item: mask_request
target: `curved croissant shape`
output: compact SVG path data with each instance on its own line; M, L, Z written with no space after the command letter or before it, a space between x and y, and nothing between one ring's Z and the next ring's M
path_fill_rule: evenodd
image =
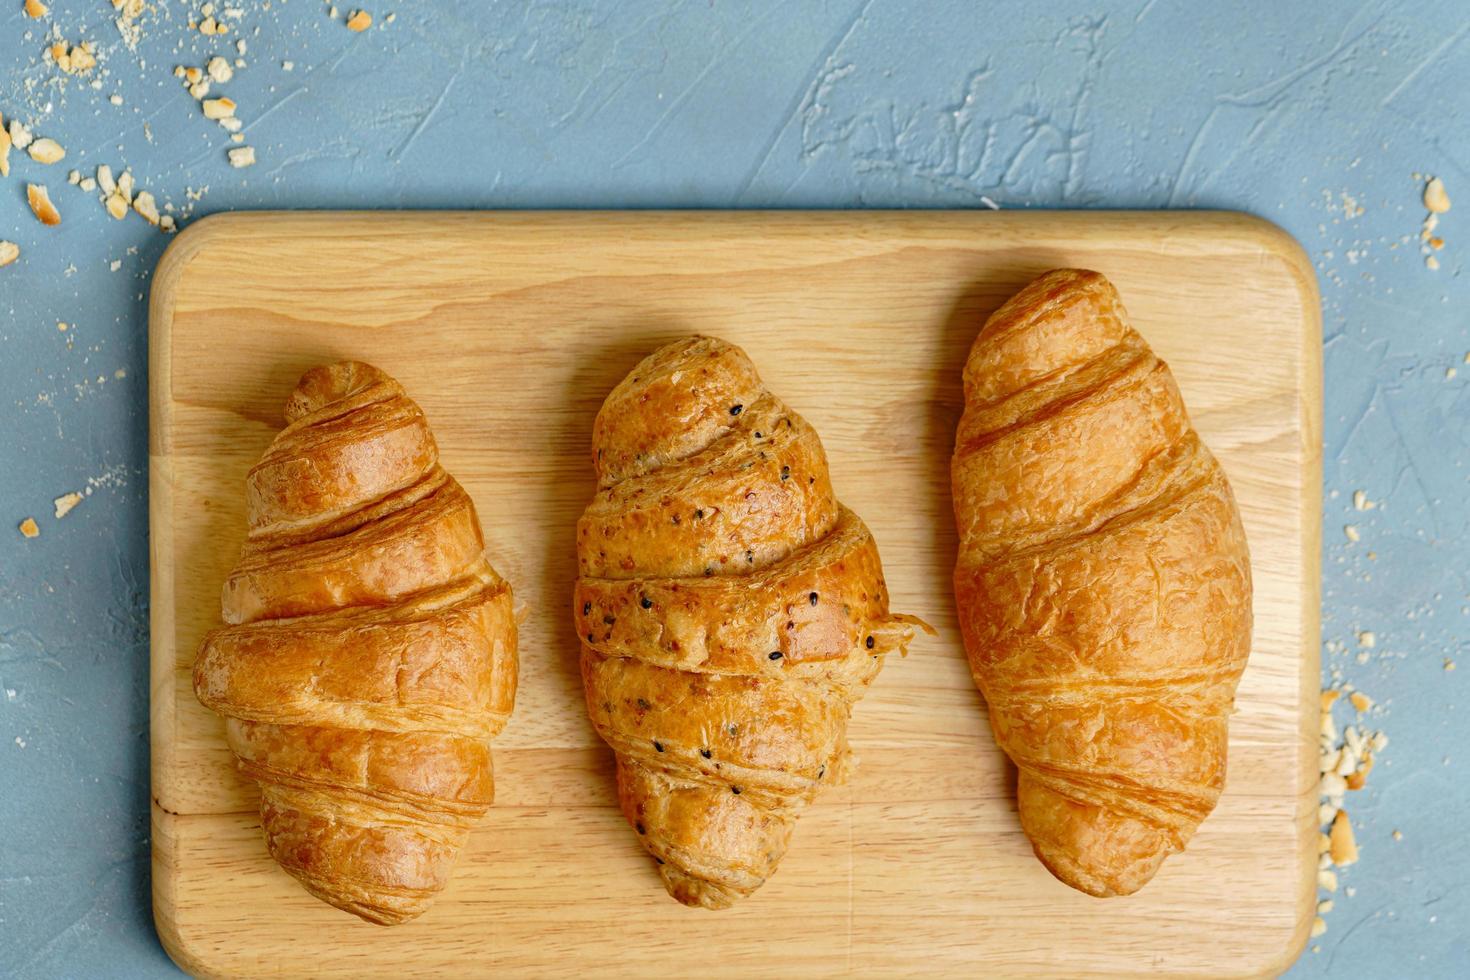
M765 389L744 351L718 339L695 337L663 347L640 363L609 395L595 421L593 444L600 489L578 524L580 575L573 599L589 715L600 736L615 750L620 807L652 855L670 894L684 904L718 910L751 893L773 873L786 848L795 820L822 784L844 776L847 718L890 652L902 651L912 634L905 617L890 615L877 547L863 522L834 498L822 446L813 428Z
M489 742L510 718L516 687L516 627L510 587L488 563L473 503L459 484L438 465L436 444L421 410L389 376L365 363L347 362L308 370L285 405L286 426L247 477L249 535L223 590L223 627L205 636L193 672L199 701L226 718L227 737L241 768L261 789L261 820L270 854L316 897L377 924L395 924L418 916L444 887L469 832L494 798Z
M1113 285L1096 272L1057 269L1031 283L988 319L973 347L964 372L965 404L953 461L953 495L961 542L954 584L972 673L987 700L996 740L1019 768L1018 800L1022 825L1042 863L1066 884L1098 897L1131 894L1149 881L1169 854L1181 850L1218 801L1225 777L1228 715L1251 646L1251 582L1246 540L1226 475L1192 429L1171 372L1130 326Z

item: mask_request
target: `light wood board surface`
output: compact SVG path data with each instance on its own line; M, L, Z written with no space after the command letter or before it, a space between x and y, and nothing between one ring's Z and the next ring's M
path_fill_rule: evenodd
M156 924L169 953L190 972L224 975L685 975L1271 973L1285 968L1303 945L1312 915L1315 852L1321 347L1316 281L1297 245L1268 223L1223 213L738 213L263 214L210 217L185 231L160 263L152 294L151 397L153 873ZM1225 466L1240 502L1254 562L1256 636L1232 723L1227 791L1192 843L1136 897L1098 901L1062 887L1035 861L1016 821L1012 770L995 746L965 664L949 580L956 547L948 485L963 358L984 317L1036 273L1065 264L1099 269L1117 284L1138 328L1173 368L1198 430ZM919 615L939 629L890 662L855 712L849 735L860 762L848 786L829 788L802 819L779 872L733 911L687 910L671 900L616 808L611 757L585 719L569 605L574 572L574 521L594 491L588 452L591 421L604 396L635 362L659 344L698 331L743 345L768 384L822 434L837 494L867 521L879 543L895 610ZM526 604L517 712L496 746L497 803L473 837L451 885L422 919L389 930L365 924L312 898L270 860L260 835L254 788L236 775L219 720L194 700L189 673L199 639L219 618L219 588L244 536L243 477L279 428L282 399L308 365L348 357L370 360L397 377L428 414L448 467L476 499L493 561Z

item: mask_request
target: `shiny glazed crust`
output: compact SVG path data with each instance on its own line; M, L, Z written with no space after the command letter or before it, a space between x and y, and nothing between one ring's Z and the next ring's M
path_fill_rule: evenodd
M1252 622L1250 564L1242 526L1226 474L1195 434L1169 369L1130 326L1113 285L1095 271L1055 270L1031 283L988 319L971 350L964 373L965 405L952 466L953 496L961 542L954 580L963 634L974 678L987 699L995 738L1018 767L1020 821L1042 863L1066 884L1098 897L1132 894L1150 880L1168 855L1182 849L1219 798L1225 779L1228 716L1250 649Z
M422 412L396 382L368 364L348 362L308 370L286 404L286 426L247 477L248 537L221 596L224 627L205 636L194 667L194 688L201 702L226 718L226 734L243 772L261 785L261 823L271 855L316 897L377 924L397 924L421 914L445 885L469 832L494 799L489 740L502 730L512 710L516 685L516 628L510 587L487 562L475 509L466 492L437 464L437 448Z
M808 424L765 389L744 351L715 338L693 337L661 348L635 367L607 398L594 424L593 450L600 488L578 523L579 571L573 603L589 717L616 754L620 805L673 897L687 905L722 909L754 891L773 873L786 849L796 818L822 785L845 775L847 718L890 652L902 651L912 635L908 619L891 614L876 546L863 522L834 499L820 440Z

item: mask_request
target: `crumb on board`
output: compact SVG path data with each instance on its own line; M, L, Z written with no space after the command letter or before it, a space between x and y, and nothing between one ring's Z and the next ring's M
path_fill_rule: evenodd
M39 527L33 518L27 517L19 523L18 528L21 534L28 539L32 539L38 537L40 533Z
M0 240L0 267L8 266L19 258L20 254L20 248L16 243L6 240Z
M253 165L256 161L255 152L252 146L240 146L229 149L227 153L230 165L235 168L244 168Z
M346 25L350 31L361 33L371 27L373 20L372 15L365 10L357 9L349 16Z

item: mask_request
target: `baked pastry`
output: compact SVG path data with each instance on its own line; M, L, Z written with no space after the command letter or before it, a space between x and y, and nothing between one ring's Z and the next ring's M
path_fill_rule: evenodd
M439 466L436 444L423 413L395 381L369 364L346 362L308 370L285 404L286 426L247 476L248 538L222 592L223 627L205 636L193 672L199 701L226 718L226 734L242 771L260 785L262 826L271 855L316 897L374 923L395 924L420 915L444 885L471 828L493 802L490 739L504 728L513 707L517 676L516 628L511 589L488 562L473 503L459 484Z
M1251 579L1246 540L1227 476L1192 428L1170 370L1132 329L1113 285L1095 271L1055 270L1030 283L989 318L975 342L964 371L965 408L952 461L953 498L961 543L953 582L973 677L987 699L994 736L1019 769L1018 800L1021 822L1040 860L1064 883L1097 897L1131 894L1151 879L1166 856L1182 849L1219 798L1225 779L1228 717L1252 641Z
M890 652L902 651L911 637L910 618L892 615L875 543L861 519L838 503L831 488L824 451L813 428L766 389L743 350L715 338L693 337L661 348L642 361L608 396L594 423L593 445L599 490L578 523L579 572L573 600L588 710L595 729L615 751L620 804L672 896L686 905L720 909L753 892L772 874L787 848L794 821L820 787L845 775L847 718Z

